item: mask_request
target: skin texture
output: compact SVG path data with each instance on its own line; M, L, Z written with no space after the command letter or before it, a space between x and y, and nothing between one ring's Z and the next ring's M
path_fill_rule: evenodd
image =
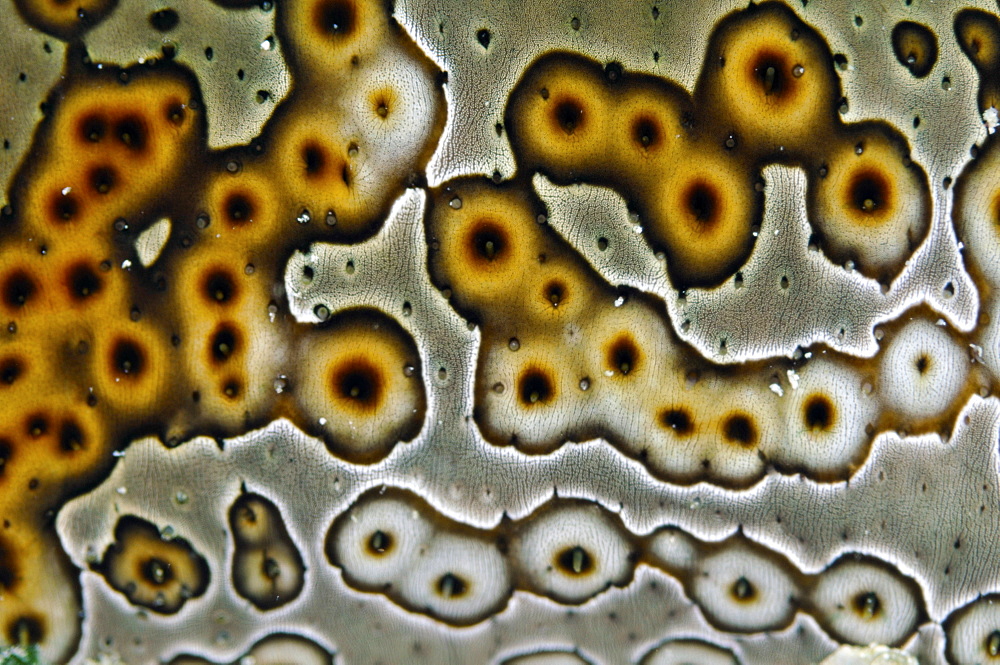
M267 662L294 648L303 662L673 662L674 657L739 663L819 661L840 645L888 644L935 663L982 662L1000 651L992 594L1000 590L995 560L997 329L995 108L1000 37L995 8L815 8L816 3L571 8L554 1L478 10L447 3L313 0L158 7L145 14L107 4L13 0L3 31L42 40L2 85L36 84L38 103L13 107L0 222L0 448L0 646L37 645L48 662L78 662L110 647L128 662ZM61 58L61 74L37 85L42 55Z

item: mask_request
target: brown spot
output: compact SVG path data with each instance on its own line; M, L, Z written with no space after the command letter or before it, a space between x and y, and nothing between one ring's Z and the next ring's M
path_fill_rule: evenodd
M108 166L104 166L91 169L88 179L94 191L100 194L108 194L114 186L116 181L116 175L114 169Z
M584 105L576 99L570 98L564 98L555 104L553 110L553 118L555 122L562 131L568 135L572 134L578 129L582 128L585 124Z
M240 397L242 387L240 382L235 379L229 379L222 385L222 392L223 396L230 400L234 400Z
M85 116L79 123L79 134L83 141L94 143L100 142L104 137L107 132L107 123L105 117L94 114Z
M873 592L867 592L856 595L852 604L855 611L862 619L871 620L877 617L881 611L881 602L877 595Z
M723 436L728 442L737 444L746 447L752 446L756 443L758 435L756 427L751 417L744 413L735 413L728 416L723 423Z
M585 575L593 571L594 567L594 562L592 556L582 546L577 545L563 550L556 555L555 560L556 565L566 574L572 576L580 576Z
M0 439L0 478L5 474L7 464L9 461L13 451L13 447L10 441L6 439ZM0 575L2 575L4 564L2 547L0 547ZM2 584L2 580L0 580L0 584Z
M237 292L235 281L229 272L221 269L217 269L209 273L204 281L204 292L209 302L214 303L223 304L228 302L236 296Z
M59 223L71 221L77 217L80 211L79 199L71 192L63 194L61 190L52 195L50 212L54 220Z
M890 206L889 193L889 182L883 173L873 169L864 169L853 174L847 188L847 197L845 202L849 208L869 216L879 215Z
M8 308L15 309L22 307L28 303L37 291L37 287L35 282L25 270L16 270L6 278L3 288L3 295L4 301Z
M367 542L367 548L370 554L377 556L382 556L393 549L394 541L391 535L379 530L375 530L371 535Z
M154 586L162 586L170 582L173 578L172 566L168 561L155 557L151 557L140 563L139 568L139 574L145 581Z
M436 588L439 595L445 598L456 598L465 595L469 589L468 583L462 578L450 572L439 578Z
M803 417L806 428L811 431L829 431L834 424L835 412L834 406L827 396L822 394L815 394L808 397L803 406Z
M38 644L44 639L45 635L43 620L36 616L29 616L21 615L11 620L7 626L7 640L9 644Z
M686 437L692 434L694 430L694 426L693 419L689 411L684 407L663 409L659 416L661 425L672 430L679 437Z
M18 380L23 373L25 368L25 364L22 358L11 356L0 360L0 385L12 385Z
M349 0L326 0L316 3L313 12L313 18L314 24L319 31L330 37L346 37L353 33L357 25L357 12L354 1Z
M223 323L218 326L211 339L209 353L210 357L210 361L216 364L222 364L229 360L233 353L235 353L239 344L239 333L231 324Z
M546 283L543 287L543 291L544 299L554 308L558 308L565 300L567 296L567 287L561 280L553 279Z
M655 149L660 144L662 136L662 131L658 121L652 117L647 115L640 115L634 119L632 123L631 134L634 142L640 147L644 149Z
M110 371L116 378L134 380L141 376L145 369L145 354L140 343L131 339L124 338L116 341L111 347L110 360Z
M922 354L915 360L915 368L922 377L928 370L930 365L930 358L926 354Z
M751 602L757 598L757 591L753 584L744 577L740 576L734 583L730 591L731 594L734 599L741 602Z
M346 400L362 410L369 412L374 412L381 406L385 390L383 374L380 368L366 358L360 357L355 357L341 363L332 370L331 381L335 397Z
M518 394L521 404L527 407L549 403L555 396L551 380L548 374L541 369L532 367L522 372L518 380Z
M14 587L19 578L16 562L16 555L5 541L0 540L0 588L9 591ZM2 449L4 444L0 443L0 456L2 456ZM0 474L2 474L2 466L0 466Z
M49 427L48 420L44 414L33 414L27 418L25 428L27 435L33 439L38 439L45 435L48 431Z
M65 281L70 296L73 300L80 301L84 300L98 293L101 289L103 284L98 274L85 262L82 261L69 267L66 272Z
M502 227L489 219L481 219L472 225L467 236L469 240L468 254L472 262L483 266L502 260L506 258L510 240L507 231Z
M255 210L252 199L250 196L242 192L232 192L225 200L223 207L225 217L232 225L241 225L252 221Z
M773 49L761 49L749 62L751 78L756 85L758 90L770 99L783 101L791 97L795 93L796 80L791 73L792 66L786 54Z
M118 122L115 127L115 135L120 142L132 150L138 152L143 151L147 145L148 133L146 121L141 116L132 114L127 116Z
M75 452L85 448L85 439L84 434L78 423L73 420L66 420L61 424L59 435L59 439L60 449L64 452Z
M695 179L687 185L682 200L689 218L695 222L697 227L703 229L708 229L715 225L719 218L720 200L719 192L715 186L701 179Z
M185 105L177 100L166 103L165 114L169 122L174 125L179 125L183 124L186 114Z
M618 335L611 344L606 353L606 366L612 371L626 377L636 371L640 358L640 352L635 342L630 335L624 333Z
M311 141L304 144L301 149L301 156L307 177L312 177L321 175L324 170L328 160L326 151L320 144Z

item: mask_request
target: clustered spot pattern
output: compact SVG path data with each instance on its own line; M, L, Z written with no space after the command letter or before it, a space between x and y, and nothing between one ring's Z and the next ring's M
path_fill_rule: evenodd
M845 32L805 0L712 9L682 68L652 50L647 65L591 40L602 10L580 6L548 37L512 56L514 36L495 15L454 20L441 1L215 0L210 13L182 1L142 9L143 58L95 59L129 10L113 0L6 0L11 11L0 28L37 34L43 52L64 62L39 106L16 120L35 131L14 141L0 220L0 648L38 645L45 660L62 663L115 649L139 662L324 664L372 661L372 646L333 641L312 624L315 608L373 621L369 642L396 649L380 632L461 639L474 631L497 631L488 658L497 665L769 662L793 641L821 659L839 645L885 644L951 665L1000 661L1000 581L934 584L915 563L926 554L876 546L847 532L819 558L776 517L770 530L695 514L703 493L748 506L774 486L812 488L815 501L788 509L822 514L828 498L866 484L888 445L953 445L992 400L1000 370L998 268L1000 27L995 8L959 7L942 20L908 9L852 12ZM725 332L713 356L688 340L687 294L750 288L752 256L774 240L761 233L775 173L801 173L809 251L859 284L898 294L924 270L943 283L874 318L874 353L815 344L788 354L728 363ZM904 125L853 108L859 55L847 34L876 30L891 76L949 93L965 67L977 74L973 119L982 135L949 175L922 142L919 115ZM453 138L467 131L468 71L503 61L504 101L476 111L512 168L465 168ZM262 115L229 132L210 69L234 65L227 48L243 31L275 58L232 66L236 82L274 80L254 94ZM154 443L157 458L243 466L211 487L164 489L155 469L144 487L111 485L134 476ZM598 192L626 208L631 228L577 235L596 226L582 217L552 220L551 189ZM674 602L684 617L641 638L618 615L622 607ZM206 15L232 22L233 35L203 48L176 37ZM771 281L794 317L800 274L779 271ZM597 614L611 626L599 650L572 623ZM642 12L656 30L673 30L677 11L655 2ZM926 262L946 245L968 283ZM402 648L414 663L444 658L420 638ZM944 578L966 553L964 530L954 538ZM941 303L978 299L968 322ZM516 634L522 616L537 617L538 636ZM951 520L990 519L993 508L975 494L979 514ZM653 273L649 280L620 278L639 264ZM332 583L340 594L327 608L317 596ZM558 475L578 454L596 462ZM188 629L171 644L156 631ZM135 625L153 626L150 650ZM626 256L618 273L601 256ZM494 492L496 477L521 490ZM117 611L131 628L105 625ZM254 136L230 145L219 136Z

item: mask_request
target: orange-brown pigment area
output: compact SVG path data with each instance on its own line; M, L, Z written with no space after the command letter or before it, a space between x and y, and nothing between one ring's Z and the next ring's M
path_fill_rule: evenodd
M197 84L189 72L165 60L127 68L93 65L80 49L68 48L64 79L49 97L31 149L15 179L2 218L0 253L0 504L2 560L0 564L0 645L31 640L65 645L61 658L72 654L73 628L46 623L46 598L29 590L41 588L46 571L31 563L38 548L54 548L54 514L65 501L100 482L115 463L112 453L137 435L156 434L171 446L194 435L233 436L283 416L326 441L332 452L359 463L379 460L398 442L414 438L423 424L425 404L419 355L411 336L385 314L371 309L327 314L319 326L296 324L288 314L283 292L284 263L291 252L316 240L357 241L377 233L391 203L422 170L444 123L443 94L435 88L434 126L407 172L381 178L377 189L358 194L353 188L351 160L364 141L332 142L308 90L294 90L251 146L218 152L207 149L205 116ZM352 7L356 39L409 42L402 32L387 30L388 16L383 5L324 1L299 3L297 7ZM158 259L148 269L138 262L134 243L141 232L163 218L170 220L170 235ZM330 31L300 45L314 53L349 52L359 44ZM182 601L138 600L128 581L113 585L134 601L158 611L176 611ZM322 78L321 68L351 67L349 57L342 62L304 61L297 74ZM293 23L278 7L281 36L295 42L307 28ZM142 529L119 528L119 550L128 554ZM373 107L370 122L390 122L393 110ZM341 423L350 420L369 437L359 441ZM78 584L63 554L64 584ZM411 406L405 414L389 409L400 400ZM432 71L433 65L421 55L420 66ZM415 45L399 47L413 58Z
M820 35L781 3L764 3L727 15L714 29L693 96L672 82L650 76L625 72L617 62L604 64L570 53L545 54L529 67L510 96L504 121L521 175L540 171L558 183L584 182L610 186L618 191L643 220L646 238L655 250L665 252L670 279L676 288L717 285L731 276L750 254L761 213L762 192L761 167L774 162L804 167L809 177L810 217L818 244L837 263L851 262L864 274L887 282L900 272L906 257L924 237L929 223L929 190L924 172L909 159L907 142L898 131L880 123L843 124L839 113L845 106L830 49ZM906 65L916 77L934 64L936 47L914 23L897 31ZM850 233L879 226L888 228L902 247L894 256L871 260ZM905 209L914 206L921 211L903 221Z

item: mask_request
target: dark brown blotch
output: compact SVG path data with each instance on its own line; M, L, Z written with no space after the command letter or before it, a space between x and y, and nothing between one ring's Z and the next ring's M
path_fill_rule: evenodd
M688 409L681 407L674 407L662 410L659 416L659 422L664 428L671 429L679 437L685 437L691 435L694 430L694 423L692 415Z
M385 387L382 372L376 365L365 358L354 358L339 364L333 369L331 381L335 396L342 400L346 400L365 411L375 411L381 404Z
M101 291L103 283L100 277L87 262L79 262L69 267L66 272L65 281L69 295L74 301L83 301Z
M807 398L803 406L803 419L806 429L812 431L819 431L823 432L828 431L833 427L835 420L835 409L833 404L827 396L822 394L814 394Z
M541 369L532 367L522 372L518 380L518 397L521 404L526 407L547 404L554 398L554 390L551 379L548 373Z
M357 9L353 0L325 0L316 3L313 13L314 26L322 33L330 37L340 38L350 36L355 30L357 26Z
M742 413L733 413L726 417L723 423L723 437L727 442L745 447L753 446L757 442L758 434L756 426L753 420L748 414Z
M136 380L142 375L146 368L146 355L142 346L137 340L126 338L120 338L111 346L110 361L110 370L113 376L120 379Z

